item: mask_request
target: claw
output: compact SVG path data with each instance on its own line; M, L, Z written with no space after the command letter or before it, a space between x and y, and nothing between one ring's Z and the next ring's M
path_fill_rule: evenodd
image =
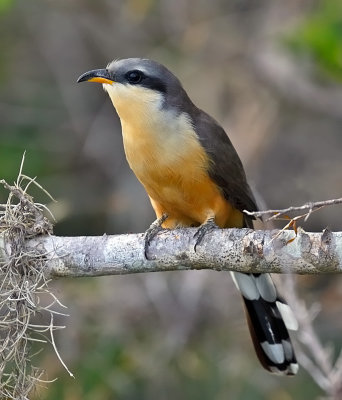
M197 246L201 243L205 235L209 233L215 229L219 229L215 222L215 218L213 217L209 218L208 219L208 220L200 226L194 235L194 238L196 238L196 242L194 246L194 250L196 253L196 250Z
M144 235L144 254L146 259L149 260L148 253L148 249L154 237L163 229L161 225L162 225L164 221L168 218L168 215L164 213L161 217L155 220L146 231Z

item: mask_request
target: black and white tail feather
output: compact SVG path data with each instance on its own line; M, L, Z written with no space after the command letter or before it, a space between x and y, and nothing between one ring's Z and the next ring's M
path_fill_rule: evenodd
M278 294L275 286L269 274L247 274L236 272L231 272L232 277L235 284L242 295L244 302L248 323L254 346L258 357L263 367L273 373L277 373L283 375L295 375L298 370L298 366L288 331L297 329L298 325L291 309L286 303Z

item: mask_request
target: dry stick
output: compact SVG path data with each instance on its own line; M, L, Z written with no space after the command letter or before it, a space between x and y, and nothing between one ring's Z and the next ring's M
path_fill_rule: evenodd
M263 216L273 214L268 220L276 219L279 217L292 212L305 210L309 210L309 212L305 214L306 218L313 212L318 210L320 208L333 205L340 204L342 203L342 198L337 198L339 199L334 199L322 201L314 202L309 202L301 206L292 206L285 209L279 209L260 211L255 211L253 212L246 210L243 211L245 214L259 218Z
M286 297L298 321L299 325L297 338L301 345L296 347L296 351L299 362L304 367L314 380L326 393L330 395L332 400L340 400L342 392L342 384L341 380L342 374L342 351L335 362L333 362L332 351L329 347L323 345L313 326L313 321L317 312L309 311L304 301L298 297L293 278L293 276L289 275L285 281Z
M322 343L317 335L313 326L313 321L316 313L311 310L308 310L304 301L298 297L293 276L289 275L285 281L283 281L285 297L293 311L299 324L298 334L297 336L298 340L301 344L296 350L298 359L300 363L308 372L317 384L319 386L328 393L331 393L332 389L332 384L330 376L333 368L330 355L327 349L323 347Z

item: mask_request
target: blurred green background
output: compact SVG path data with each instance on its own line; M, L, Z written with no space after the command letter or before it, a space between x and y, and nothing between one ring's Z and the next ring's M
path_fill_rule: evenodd
M0 177L12 182L16 177L23 152L27 151L24 172L37 179L59 202L49 204L49 199L37 193L36 201L47 202L58 221L54 232L59 235L94 235L144 231L154 217L146 195L127 166L123 151L119 121L107 96L98 85L75 84L78 76L87 70L105 67L113 58L148 57L165 64L180 78L193 101L211 114L224 126L240 155L252 186L263 207L279 208L311 201L342 197L342 4L340 0L258 0L116 0L0 0ZM253 351L240 300L227 274L201 271L54 281L54 291L68 307L69 317L57 321L68 326L56 336L60 353L77 379L70 378L50 348L40 355L40 365L45 368L47 378L59 377L56 382L39 387L34 397L42 399L100 400L189 399L268 399L281 400L318 398L323 393L303 369L296 378L287 379L269 375L259 365ZM314 324L323 343L333 343L337 352L341 345L342 320L341 316L342 284L340 277L304 277L299 280L299 291L308 303L321 301L322 311ZM341 229L341 207L331 207L313 215L305 225L305 230ZM5 193L0 190L0 202L5 200Z

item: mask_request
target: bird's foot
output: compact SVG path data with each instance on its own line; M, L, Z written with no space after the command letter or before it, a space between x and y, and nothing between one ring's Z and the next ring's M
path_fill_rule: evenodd
M168 218L168 215L164 213L162 216L155 220L146 231L144 235L144 251L145 257L148 261L149 260L148 253L148 249L154 237L162 230L163 230L162 225L164 221Z
M213 217L209 218L208 219L208 220L200 226L194 235L194 238L196 238L196 242L194 246L194 250L196 253L196 250L197 246L201 243L205 235L209 233L215 229L219 229L215 222L215 218Z

